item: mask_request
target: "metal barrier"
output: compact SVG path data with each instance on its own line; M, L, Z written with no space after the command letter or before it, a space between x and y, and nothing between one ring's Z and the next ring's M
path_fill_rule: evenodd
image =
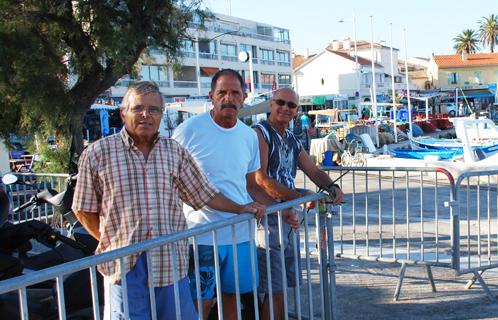
M13 207L17 207L29 201L31 197L39 191L50 188L55 190L58 192L62 191L65 185L64 182L69 175L65 174L54 174L32 173L15 173L21 183L13 184L8 186L9 193L11 197ZM25 211L9 215L9 221L13 223L17 223L28 220L33 219L48 221L50 216L53 212L53 208L50 204L45 204L36 208L30 212Z
M453 201L454 180L451 174L446 170L437 168L407 168L341 167L326 167L325 170L339 174L349 173L340 178L339 184L345 193L345 204L340 207L338 221L333 222L336 230L335 240L337 253L336 257L392 263L397 263L401 265L398 284L394 296L394 301L399 298L405 272L408 265L425 265L432 290L436 290L430 266L435 266L452 268L453 235L451 208L447 205Z
M32 302L29 298L30 286L46 281L55 281L59 319L67 319L64 290L64 279L68 274L87 269L90 273L94 319L100 319L102 310L98 295L96 272L96 266L106 262L116 261L120 266L121 278L125 279L124 257L136 253L145 252L148 263L148 273L152 314L152 319L156 319L155 307L156 303L152 282L153 274L150 262L150 249L170 244L172 249L172 266L174 281L176 319L181 319L179 299L178 282L183 275L178 275L176 252L178 246L171 246L188 239L193 243L194 251L197 252L196 236L206 233L211 233L214 240L214 253L218 253L217 233L221 228L232 227L232 244L235 244L235 224L247 223L250 233L250 242L253 297L255 318L259 320L257 289L254 273L257 264L254 254L256 249L254 243L255 238L254 217L246 214L168 235L101 254L81 259L0 282L0 295L17 290L22 319L29 319L28 305ZM285 318L292 312L299 320L305 312L310 320L318 314L321 319L336 319L335 286L335 273L333 237L331 214L326 212L314 212L314 226L307 211L303 208L304 234L299 240L292 231L294 250L304 250L304 283L299 289L294 289L294 307L290 308L292 304L288 296L287 283L283 271ZM324 198L325 194L315 194L269 207L267 213L277 213L279 223L280 257L283 258L283 239L282 228L282 210L304 203L315 201L315 207L318 208L318 200ZM239 286L237 279L235 283L238 318L241 319L241 303ZM128 319L128 296L126 288L126 281L122 281L123 287L123 297L125 314ZM199 256L194 253L194 258L196 285L199 289ZM215 261L217 296L221 296L220 286L219 263ZM234 256L235 274L238 275L237 250L234 245ZM222 301L218 298L218 317L222 320ZM267 265L270 265L268 251L266 249ZM271 272L266 270L270 284L271 282ZM272 305L270 303L270 314L273 319ZM319 304L314 300L319 298ZM265 238L268 240L268 231ZM294 262L297 266L297 257Z
M456 210L454 231L460 235L454 238L455 256L454 267L460 274L473 273L473 278L468 283L466 288L470 288L477 279L491 300L495 299L481 276L486 270L498 267L498 170L488 170L475 172L466 172L460 175L455 185L455 200L451 205Z
M442 168L380 167L324 167L329 173L348 174L341 177L339 183L345 192L346 203L340 208L338 221L334 222L337 257L401 264L398 282L393 300L398 301L407 265L425 265L432 290L436 292L431 266L452 268L460 274L471 273L475 276L468 284L468 289L477 279L491 300L495 300L481 276L484 270L498 267L498 170L492 171L468 172L461 174L455 184L452 174Z

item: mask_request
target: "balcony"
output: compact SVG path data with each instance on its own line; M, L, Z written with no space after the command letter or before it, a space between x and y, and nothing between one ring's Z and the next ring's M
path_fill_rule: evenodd
M215 53L200 52L199 54L199 58L204 59L217 60L218 58L217 54Z
M279 66L283 66L288 67L290 66L290 62L282 61L277 61L277 65Z
M275 61L271 60L260 59L260 63L266 65L275 65Z
M186 51L182 51L181 53L183 57L188 58L195 58L195 52Z
M197 81L190 81L174 80L173 85L174 88L197 88Z
M221 59L225 61L231 61L235 62L238 61L238 57L237 56L221 55Z

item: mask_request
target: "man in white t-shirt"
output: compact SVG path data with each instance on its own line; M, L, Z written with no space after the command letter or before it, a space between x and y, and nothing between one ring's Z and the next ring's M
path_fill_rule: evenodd
M173 138L189 151L208 178L219 190L236 203L246 203L253 200L266 205L276 204L275 200L266 194L256 182L255 173L260 167L259 144L257 134L237 118L240 109L245 98L243 78L233 69L223 69L213 76L209 96L214 106L212 110L189 119L175 130ZM220 272L223 313L224 319L233 319L237 318L234 264L231 226L217 232L218 250L218 259L220 259ZM202 288L203 314L206 317L214 303L215 291L215 272L212 233L207 233L197 237ZM241 223L236 226L235 236L237 245L238 277L240 293L246 293L252 291L252 278L249 234L250 228L248 223ZM207 206L197 211L184 205L188 226L192 227L230 218L236 214L217 211ZM196 300L195 274L193 268L190 273L192 294ZM284 219L291 224L298 224L297 216L288 213Z

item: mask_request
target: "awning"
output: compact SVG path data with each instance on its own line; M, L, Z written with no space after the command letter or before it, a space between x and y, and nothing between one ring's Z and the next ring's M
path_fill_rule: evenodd
M213 67L200 67L201 71L202 72L209 76L211 76L215 74L215 73L219 71L219 68Z

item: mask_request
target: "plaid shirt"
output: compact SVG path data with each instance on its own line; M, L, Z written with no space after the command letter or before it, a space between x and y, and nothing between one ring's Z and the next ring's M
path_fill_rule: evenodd
M201 208L215 196L218 191L206 178L189 153L174 140L157 136L147 161L135 145L132 139L123 127L120 133L101 139L89 146L81 156L79 164L79 175L71 209L91 213L98 213L100 217L100 229L101 238L96 252L101 253L186 229L187 225L182 209L183 201L197 209ZM154 286L162 287L173 283L172 246L176 246L178 271L181 279L186 275L188 268L188 254L187 239L175 243L151 249L152 267L154 275ZM120 269L118 261L103 264L98 267L99 271L110 278L112 284L120 280ZM139 254L124 258L126 273L134 266Z

